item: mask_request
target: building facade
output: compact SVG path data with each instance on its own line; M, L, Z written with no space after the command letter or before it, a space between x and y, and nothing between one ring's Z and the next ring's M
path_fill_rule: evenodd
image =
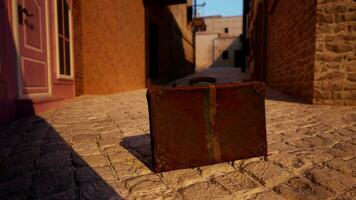
M160 83L169 81L194 71L194 54L193 35L191 30L189 12L191 8L191 1L179 0L132 0L114 1L104 0L100 1L92 0L57 0L53 1L39 0L6 0L0 2L0 106L0 122L7 122L19 117L37 113L63 104L64 100L83 94L107 94L142 88L152 83Z
M200 70L212 67L241 67L241 57L242 45L240 40L240 36L242 32L242 16L223 17L221 16L211 16L209 17L204 17L199 19L203 20L205 25L198 28L196 34L196 69Z
M356 14L355 10L356 2L351 0L334 0L330 1L316 0L295 0L291 1L271 0L253 0L249 2L249 11L246 16L248 20L247 37L249 41L248 66L250 75L253 79L266 81L268 86L275 88L285 93L302 99L309 103L347 105L356 105L355 75L356 71L356 41L355 20Z

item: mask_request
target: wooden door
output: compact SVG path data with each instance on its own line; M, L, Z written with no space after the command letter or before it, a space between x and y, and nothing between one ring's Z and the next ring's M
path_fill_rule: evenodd
M46 13L46 0L18 0L17 2L19 35L20 67L20 71L21 89L20 93L24 95L28 94L49 93L49 77L48 66L49 62L48 58L47 37L47 22L48 24Z

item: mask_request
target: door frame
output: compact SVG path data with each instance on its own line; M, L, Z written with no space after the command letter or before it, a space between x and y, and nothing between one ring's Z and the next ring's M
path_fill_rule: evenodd
M48 69L47 73L48 79L47 77L48 83L48 93L23 94L23 85L22 76L21 65L20 44L19 32L18 15L18 1L20 0L13 0L11 4L12 10L12 28L13 36L15 44L16 52L17 77L18 89L18 98L21 99L29 99L39 97L44 97L51 96L53 88L52 87L52 79L51 74L52 72L51 67L52 67L51 63L51 58L50 37L50 26L49 7L50 5L48 0L45 0L45 5L46 27L46 32L47 58L47 65Z

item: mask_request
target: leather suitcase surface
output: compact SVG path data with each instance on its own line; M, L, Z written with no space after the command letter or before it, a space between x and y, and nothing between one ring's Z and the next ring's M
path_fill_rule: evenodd
M200 86L162 86L149 88L147 92L147 97L149 108L153 167L155 172L160 172L178 169L196 167L216 163L242 159L260 156L267 156L267 148L264 95L265 97L265 87L263 83L259 82L242 82L244 83L220 84L216 85L212 84Z

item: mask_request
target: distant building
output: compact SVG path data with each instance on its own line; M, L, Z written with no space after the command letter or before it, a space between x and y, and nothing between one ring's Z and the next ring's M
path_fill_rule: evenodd
M193 34L191 28L191 20L192 0L91 0L58 0L6 1L0 0L0 123L10 121L19 117L40 112L59 106L65 100L84 94L108 94L144 88L152 83L168 82L194 71L194 55Z
M201 18L204 22L205 26L201 26L197 29L196 36L196 70L200 70L212 67L241 67L241 52L242 46L240 40L240 36L242 32L242 16L223 17L221 16L210 16Z

